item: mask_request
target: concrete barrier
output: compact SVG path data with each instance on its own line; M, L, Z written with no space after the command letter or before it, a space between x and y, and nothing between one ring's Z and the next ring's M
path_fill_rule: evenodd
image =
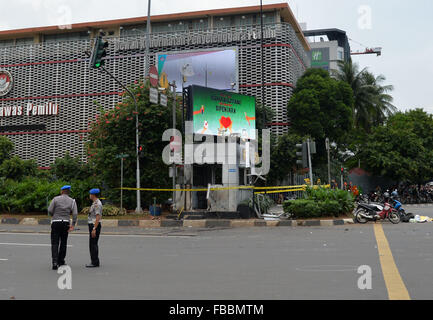
M139 220L139 227L146 228L160 228L161 226L161 221L159 220Z
M118 227L118 220L116 219L102 219L101 222L102 227Z
M39 224L37 219L35 218L23 218L20 222L21 225L37 225Z

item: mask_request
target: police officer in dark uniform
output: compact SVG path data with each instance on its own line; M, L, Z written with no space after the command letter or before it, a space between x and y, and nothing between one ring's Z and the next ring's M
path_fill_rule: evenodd
M61 188L61 195L55 197L51 202L48 209L48 213L52 216L51 227L51 240L52 262L52 269L57 271L58 266L65 265L65 261L67 245L68 233L74 230L74 226L76 225L78 215L76 201L69 196L71 190L71 186L67 185ZM73 215L72 225L70 225L70 214Z
M88 216L89 238L89 247L91 260L91 264L87 264L86 267L89 268L100 267L98 242L101 230L101 222L100 222L102 215L102 204L99 198L100 190L96 188L91 190L90 191L90 198L93 202L90 208Z

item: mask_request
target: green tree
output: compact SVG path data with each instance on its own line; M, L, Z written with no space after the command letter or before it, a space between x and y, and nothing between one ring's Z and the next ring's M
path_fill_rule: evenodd
M337 143L341 143L345 141L348 133L352 130L352 118L353 98L352 91L347 83L331 78L327 71L320 69L309 69L298 81L293 95L288 104L288 114L290 118L292 131L297 134L303 136L308 135L315 139L324 141L326 137Z
M360 70L359 65L350 61L339 61L339 70L333 70L332 73L338 80L346 82L352 88L354 100L352 112L354 127L370 133L371 128L376 125L383 124L387 117L394 113L397 109L392 104L393 99L389 92L393 91L393 86L389 85L382 85L386 79L382 74L376 77L365 68Z
M422 183L430 180L433 176L433 116L420 109L416 109L403 113L399 112L389 118L385 125L374 128L368 138L368 140L361 148L358 154L350 161L357 162L360 158L362 167L373 174L390 178L396 181L403 182Z
M25 177L30 176L36 176L38 168L37 164L35 160L21 160L17 155L11 158L3 161L3 162L0 166L0 175L6 179L21 180Z
M3 136L0 136L0 165L2 164L4 160L9 159L10 159L12 151L13 151L14 147L13 143L7 138Z
M136 112L133 100L128 94L122 93L123 101L117 104L114 109L105 110L101 107L101 113L90 125L91 130L87 146L89 161L92 165L98 178L102 181L106 197L115 202L119 202L120 194L119 189L120 185L120 160L115 155L124 154L130 155L124 161L124 187L136 187L136 141L135 136L136 120ZM145 155L140 159L141 187L166 188L172 184L168 175L169 167L162 162L162 151L169 142L162 141L162 135L165 130L172 127L172 110L173 96L169 95L168 107L149 103L149 83L138 82L131 85L130 89L137 99L139 124L139 139ZM153 192L142 192L142 203L143 207L151 203L154 196L161 202L169 198L172 194ZM136 192L124 192L124 206L135 209ZM180 128L180 113L178 105L178 122Z
M297 153L296 144L303 142L303 138L293 133L288 133L282 135L278 137L273 136L271 150L271 156L270 171L267 177L268 181L268 184L272 185L282 181L292 172L296 169L296 162L297 160L296 151Z
M51 172L57 179L66 181L70 181L76 179L80 180L84 180L88 178L88 177L92 175L92 171L89 165L83 162L77 157L72 157L69 152L66 152L63 158L57 158L51 167Z

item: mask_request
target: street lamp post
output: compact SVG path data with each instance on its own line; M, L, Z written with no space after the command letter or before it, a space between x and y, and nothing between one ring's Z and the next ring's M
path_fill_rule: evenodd
M173 101L172 112L173 132L173 149L176 142L174 136L175 138L176 122L176 83L174 80L171 85L173 89ZM173 209L175 209L175 199L176 193L174 189L176 189L176 164L174 160L173 163L172 182L173 185Z
M146 59L145 72L145 76L147 77L149 76L149 72L150 54L150 33L151 23L150 19L151 4L151 0L148 0L148 6L147 25L146 30L147 34L146 45Z

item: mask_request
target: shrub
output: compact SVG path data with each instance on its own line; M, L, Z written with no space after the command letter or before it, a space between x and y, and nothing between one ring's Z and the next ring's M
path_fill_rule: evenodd
M354 208L354 199L351 193L343 190L334 189L326 189L322 187L316 188L307 188L305 194L305 199L290 200L283 203L283 208L286 213L291 213L293 218L304 218L327 217L337 217L351 212Z
M260 212L262 213L266 212L274 205L274 201L267 195L259 194L255 194L254 197L255 205L260 207ZM253 208L253 198L249 198L251 199L246 199L241 202L240 201L240 205L248 205L252 210Z
M22 181L16 181L8 179L0 181L0 210L4 212L18 213L33 212L46 212L49 201L55 196L59 194L61 186L65 184L63 181L52 182L35 178L27 178Z
M21 181L17 181L9 179L0 179L0 212L19 213L31 212L38 213L46 213L49 202L56 196L60 194L60 190L63 185L69 184L72 186L71 193L71 197L76 199L78 211L90 202L88 198L89 190L95 186L92 180L76 181L51 181L47 179L36 177L27 177Z
M284 208L285 212L289 212L291 213L293 218L314 218L319 216L320 212L319 205L314 201L312 200L300 199L298 200L290 200L285 202L284 204Z

